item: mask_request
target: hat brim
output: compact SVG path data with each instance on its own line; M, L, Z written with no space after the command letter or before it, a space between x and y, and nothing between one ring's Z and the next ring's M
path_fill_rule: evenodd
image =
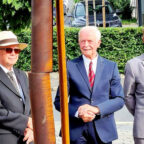
M23 50L24 49L28 46L26 43L20 43L18 44L19 48L19 49Z
M4 44L0 46L0 48L5 48L9 46L16 46L14 45L19 46L17 47L21 50L25 49L28 45L25 43L11 43L7 44Z

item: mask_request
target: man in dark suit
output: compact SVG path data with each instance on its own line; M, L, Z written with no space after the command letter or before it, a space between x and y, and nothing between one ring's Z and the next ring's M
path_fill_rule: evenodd
M28 79L26 75L23 71L14 68L13 65L17 62L20 51L27 47L27 44L23 43L19 43L15 34L10 31L1 31L0 34L0 144L28 144L33 141L33 134L32 119L30 116L30 103L29 94Z
M67 64L68 88L69 96L69 109L70 131L70 144L111 144L113 140L118 139L117 133L116 126L114 118L114 112L118 110L123 107L124 103L124 96L122 87L120 83L120 78L118 70L116 63L106 59L98 55L97 50L101 43L101 39L100 41L101 36L100 31L95 27L90 26L86 26L81 29L79 33L79 43L82 54L83 55L73 60L68 61ZM58 91L54 103L57 110L60 111L60 100L59 89Z

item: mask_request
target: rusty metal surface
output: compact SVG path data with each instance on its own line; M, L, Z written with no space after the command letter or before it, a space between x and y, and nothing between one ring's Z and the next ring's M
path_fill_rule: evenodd
M52 70L52 36L53 32L52 19L52 2L54 1L48 0L32 0L32 59L32 68L31 73L29 73L30 95L31 100L32 118L33 118L34 134L35 144L55 144L55 133L54 124L52 100L51 94L50 77L50 73Z
M50 0L32 0L32 72L51 72L52 70L52 34L53 30L52 21L52 1Z
M31 73L29 74L30 92L31 97L32 113L33 122L34 132L35 144L55 144L55 138L54 121L52 105L51 89L50 82L50 74L48 73Z
M57 32L58 50L59 69L59 76L60 96L61 113L61 117L62 135L62 143L64 144L68 144L70 143L69 130L69 121L68 104L68 96L67 83L67 79L66 62L66 58L65 41L64 26L64 22L63 5L63 0L56 0L56 14Z

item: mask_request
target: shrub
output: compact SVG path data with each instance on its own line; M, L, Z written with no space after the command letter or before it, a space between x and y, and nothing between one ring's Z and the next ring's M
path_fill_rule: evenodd
M130 59L143 53L144 51L144 46L141 39L142 35L142 28L100 28L100 30L102 34L102 39L101 37L102 42L100 47L98 50L99 54L104 57L111 60L116 62L118 65L120 73L123 73L126 62ZM78 43L78 34L79 28L65 28L65 40L66 52L67 60L72 59L81 55ZM26 71L30 71L31 67L30 65L31 61L30 59L31 47L31 32L30 30L26 30L19 34L18 35L19 39L21 42L25 42L29 44L28 48L27 48L21 52L18 64L17 62L16 67L21 68L21 69ZM58 69L58 65L57 44L57 39L56 28L54 28L53 37L53 71L57 71Z
M16 67L20 68L21 70L30 71L31 69L31 31L29 28L28 30L24 30L20 33L15 34L19 37L18 38L19 42L26 43L28 44L28 47L26 48L20 53L18 62L16 63Z

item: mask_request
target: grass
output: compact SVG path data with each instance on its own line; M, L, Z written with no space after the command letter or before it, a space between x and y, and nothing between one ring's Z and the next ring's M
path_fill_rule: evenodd
M126 20L122 20L122 24L126 25L134 23L137 23L137 21L134 17L133 19Z

